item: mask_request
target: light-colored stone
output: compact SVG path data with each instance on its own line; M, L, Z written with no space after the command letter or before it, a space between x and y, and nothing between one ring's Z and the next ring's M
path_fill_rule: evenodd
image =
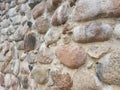
M50 28L46 34L44 38L45 39L45 43L48 45L52 44L53 43L54 43L59 39L60 35L59 31L57 31L57 28Z
M18 80L14 75L10 74L6 74L4 78L5 86L7 89L12 88L12 90L17 90L18 84Z
M85 63L86 59L86 54L83 48L77 45L71 44L67 44L69 45L58 46L55 52L56 55L61 62L61 63L70 68L74 69L78 68Z
M71 90L103 90L101 88L101 84L99 80L98 81L97 77L93 74L94 73L87 70L79 70L74 74L73 79L73 86Z
M29 52L26 57L25 60L26 61L31 64L35 63L36 62L37 62L35 54L31 52Z
M98 78L103 82L108 84L115 85L120 85L120 75L119 77L120 69L119 71L120 63L120 52L118 48L117 50L115 50L110 53L106 55L100 63L98 63L96 71L97 73Z
M8 13L7 13L9 17L12 17L16 15L17 13L16 8L12 8L10 9L9 9Z
M119 39L120 37L120 24L116 24L114 28L113 34L115 38Z
M103 56L109 51L110 51L110 47L106 45L107 46L101 46L103 45L99 46L101 45L96 45L89 47L89 49L87 51L88 55L94 58L98 58L97 59L102 57Z
M10 24L10 20L8 19L4 19L1 23L0 21L0 26L3 28L5 28L9 26Z
M52 21L51 21L53 25L58 26L56 25L60 25L66 23L67 20L69 15L69 7L70 7L68 2L66 2L62 4L54 13L52 17Z
M92 23L91 23L87 26L78 26L73 29L73 40L77 42L87 43L90 42L97 42L109 40L111 38L113 29L112 28L109 24L104 24L106 23L101 24L95 23L96 22Z
M13 25L17 25L21 23L21 17L22 19L21 15L17 15L15 16L10 18L11 22Z
M48 80L48 70L45 68L39 67L41 66L37 66L32 70L31 75L32 77L35 81L36 82L40 84L45 84Z
M19 73L20 66L20 62L19 59L15 59L17 60L14 60L13 67L13 73L14 75L18 75Z
M105 0L107 1L101 0L94 0L91 2L88 1L90 0L79 0L76 5L74 9L73 10L72 15L72 19L76 21L81 21L90 20L96 18L98 16L108 17L112 17L119 16L120 14L119 10L120 10L119 6L120 2L117 0Z
M29 74L29 66L28 68L29 64L27 61L23 61L22 63L21 61L20 68L20 72L23 74Z

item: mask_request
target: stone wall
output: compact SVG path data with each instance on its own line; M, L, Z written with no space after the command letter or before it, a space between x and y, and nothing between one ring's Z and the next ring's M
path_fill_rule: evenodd
M120 90L119 86L120 86L120 32L120 0L0 0L0 90Z

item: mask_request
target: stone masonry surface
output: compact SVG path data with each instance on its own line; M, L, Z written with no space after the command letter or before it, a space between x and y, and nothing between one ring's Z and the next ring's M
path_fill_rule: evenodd
M120 28L120 0L0 0L0 90L120 90Z

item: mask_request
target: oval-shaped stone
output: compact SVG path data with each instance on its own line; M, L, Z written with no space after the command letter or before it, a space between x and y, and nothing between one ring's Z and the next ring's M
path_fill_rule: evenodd
M120 66L120 50L118 49L119 50L115 50L111 52L111 53L106 55L103 60L104 61L100 61L102 62L98 64L97 67L96 72L98 77L102 82L113 85L120 85L120 68L119 70Z
M56 26L63 24L67 21L68 17L69 5L69 4L70 3L66 2L62 4L54 13L52 17L52 24Z
M86 54L83 48L77 45L67 44L69 45L59 46L57 47L56 51L56 55L61 62L61 63L70 68L76 69L77 68L84 64L86 60Z
M33 32L29 32L25 35L24 40L24 49L27 53L28 52L35 49L36 43L36 34Z

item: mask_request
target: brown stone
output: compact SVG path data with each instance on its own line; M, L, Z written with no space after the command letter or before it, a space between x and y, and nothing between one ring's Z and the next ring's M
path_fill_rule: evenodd
M39 17L36 21L35 24L37 29L39 33L43 34L46 33L49 27L49 22L47 18L43 17Z
M62 1L63 0L47 0L47 10L50 12L54 10L59 6Z
M100 83L96 76L91 72L87 70L83 71L84 70L78 70L73 76L73 86L71 90L103 90L99 88L101 88L98 83Z
M56 26L59 25L63 24L67 21L68 17L68 12L69 14L68 10L69 12L69 4L70 3L66 2L62 4L54 13L52 17L52 24Z
M119 70L120 64L120 49L118 49L111 52L111 53L106 55L100 63L99 62L96 70L98 78L103 82L107 84L114 85L119 85L120 87L120 68Z
M40 16L44 13L45 5L45 1L42 2L38 4L33 8L32 12L34 19L38 18Z
M69 74L69 73L62 74L61 72L57 71L56 72L52 72L52 79L55 85L55 87L56 85L58 89L56 89L54 90L59 90L59 89L62 90L70 90L70 89L72 86L72 80Z
M24 40L24 49L27 53L28 52L35 49L36 45L36 36L34 32L29 32L25 35Z
M42 64L50 64L52 62L52 58L51 60L48 56L43 55L40 53L38 53L37 56L37 61L41 63Z
M83 48L77 45L71 45L70 44L66 45L57 47L56 51L56 55L61 62L61 63L70 68L73 68L74 69L79 67L85 63L86 58L86 54Z

